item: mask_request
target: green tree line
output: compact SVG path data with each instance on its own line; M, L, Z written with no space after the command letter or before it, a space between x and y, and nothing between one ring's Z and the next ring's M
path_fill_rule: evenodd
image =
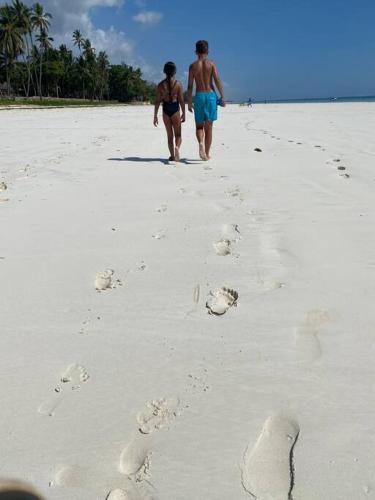
M53 46L53 39L49 34L52 17L39 2L29 7L20 0L12 0L11 4L0 5L0 82L8 97L15 96L29 97L33 96L46 97L91 99L90 100L146 101L153 100L155 93L155 85L143 79L141 70L126 64L111 64L107 54L104 50L97 53L90 40L84 37L80 30L76 29L72 35L72 41L75 51L64 44L57 48Z

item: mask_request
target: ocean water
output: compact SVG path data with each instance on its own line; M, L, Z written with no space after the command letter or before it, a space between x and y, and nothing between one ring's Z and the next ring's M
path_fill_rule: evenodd
M295 99L275 100L254 100L253 103L297 103L332 103L355 102L375 102L375 96L349 96L345 97L338 97L316 98Z

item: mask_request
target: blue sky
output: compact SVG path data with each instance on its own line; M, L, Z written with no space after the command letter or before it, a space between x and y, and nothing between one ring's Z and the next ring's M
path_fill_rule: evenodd
M82 22L97 43L107 49L114 59L141 65L149 78L158 78L165 61L172 60L177 64L179 79L186 79L185 71L194 58L194 44L197 39L203 38L208 40L211 48L210 55L217 62L229 99L246 99L250 96L260 99L361 95L375 94L375 0L234 0L230 1L162 0L65 0L57 10L55 0L41 0L47 7L51 7L62 36L63 26L66 31L72 21L68 11L71 1L73 11L80 4L78 22ZM65 23L60 22L59 16L65 16Z

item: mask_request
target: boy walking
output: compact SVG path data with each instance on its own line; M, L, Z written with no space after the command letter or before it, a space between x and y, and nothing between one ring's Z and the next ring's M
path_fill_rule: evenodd
M188 108L191 113L193 109L192 97L194 81L196 86L196 94L194 100L194 111L196 126L196 135L199 145L199 154L202 160L206 160L210 159L210 150L212 142L212 133L213 123L217 118L217 105L225 106L225 101L223 88L215 63L208 59L208 41L201 40L196 43L196 50L197 60L189 66L188 93ZM220 95L219 102L216 93L214 83Z

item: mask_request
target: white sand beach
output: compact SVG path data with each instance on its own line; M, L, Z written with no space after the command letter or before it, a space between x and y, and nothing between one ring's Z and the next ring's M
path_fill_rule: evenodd
M257 105L250 109L232 105L221 111L215 128L211 162L199 161L192 115L183 128L182 163L171 165L162 160L168 156L164 127L152 127L152 108L145 107L0 111L1 153L0 168L0 276L0 394L0 477L28 480L49 500L193 500L289 500L355 500L375 498L375 140L375 104L368 103Z

